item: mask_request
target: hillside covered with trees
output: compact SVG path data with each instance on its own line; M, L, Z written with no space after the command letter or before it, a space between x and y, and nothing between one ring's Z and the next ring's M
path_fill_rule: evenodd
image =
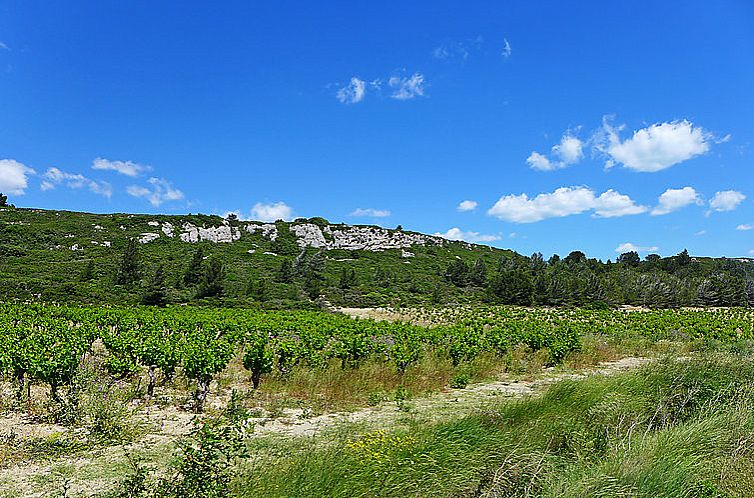
M0 299L17 299L62 302L120 303L159 305L170 303L209 303L230 306L313 307L325 300L336 306L367 306L472 303L561 306L636 305L654 307L707 306L754 306L754 261L743 259L691 257L687 251L665 258L652 253L642 260L636 252L623 253L615 262L593 259L579 251L546 257L539 253L526 256L511 251L405 232L400 228L382 232L421 244L383 249L336 249L306 245L301 236L303 228L320 227L329 238L332 229L349 230L346 225L332 225L320 217L252 226L231 216L178 215L95 214L18 208L8 205L0 207ZM196 236L159 237L158 227L188 227L232 236L208 241Z

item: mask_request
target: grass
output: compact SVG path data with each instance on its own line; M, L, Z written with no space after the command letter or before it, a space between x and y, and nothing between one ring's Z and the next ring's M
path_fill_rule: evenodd
M318 449L314 447L256 464L235 483L240 496L545 496L557 497L614 496L698 497L751 496L754 491L753 464L754 442L754 363L750 358L729 355L705 355L701 360L669 361L610 378L598 377L557 383L541 397L503 403L481 413L432 426L391 433L372 433L358 437L344 435L342 442Z

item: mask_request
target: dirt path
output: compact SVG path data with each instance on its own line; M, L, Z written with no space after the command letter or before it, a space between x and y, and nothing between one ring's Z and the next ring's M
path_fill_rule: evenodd
M487 404L503 398L518 397L532 395L542 391L544 387L560 380L585 378L590 375L610 375L623 371L638 367L652 361L650 358L628 357L615 361L601 363L595 368L576 372L562 373L551 373L532 381L503 380L470 386L464 389L452 389L420 398L405 401L400 409L398 402L386 402L374 407L365 408L350 412L333 413L307 418L302 410L287 410L283 416L270 420L256 419L255 436L314 437L344 424L359 424L366 430L390 428L400 424L403 419L410 417L413 421L428 422L460 417L483 408Z
M627 357L616 361L602 363L595 368L572 372L547 372L542 377L529 381L503 379L493 382L471 385L464 389L452 389L399 403L392 401L350 412L333 413L308 418L303 410L285 410L283 416L273 419L249 419L255 425L252 437L292 438L305 437L327 437L327 433L349 424L351 431L366 431L404 427L410 422L428 423L462 417L503 398L528 396L542 392L546 386L563 379L578 379L593 375L610 375L646 364L650 358ZM123 447L109 447L46 461L24 462L0 469L0 497L32 497L63 496L64 485L68 497L91 497L109 489L130 470ZM127 450L155 467L165 467L175 447L175 440L191 431L194 415L172 407L160 409L151 407L136 412L136 416L154 427L153 431L138 441L126 445ZM11 425L24 425L19 418L13 415L3 419L0 426L7 428ZM26 436L41 431L45 433L54 429L38 427L24 431Z

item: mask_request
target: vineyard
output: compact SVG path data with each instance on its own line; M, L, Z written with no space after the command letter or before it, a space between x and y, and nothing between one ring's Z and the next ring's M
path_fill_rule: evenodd
M549 364L558 364L568 353L579 349L583 335L623 336L636 333L651 339L711 339L729 342L754 338L754 312L742 309L691 311L641 311L534 309L501 307L412 310L415 320L435 325L421 326L408 323L353 319L337 314L307 311L269 312L178 307L167 309L141 308L96 308L5 303L0 309L0 367L5 378L14 383L18 400L22 402L33 382L48 386L51 400L60 401L61 391L68 389L85 355L90 354L96 341L104 345L106 370L114 377L123 378L146 372L149 378L145 396L152 397L158 376L169 381L178 371L195 385L194 410L201 412L212 381L239 354L254 388L259 388L267 375L283 379L295 368L316 370L337 364L344 369L356 369L367 361L384 363L402 373L428 355L438 355L451 359L453 366L472 361L480 354L503 356L514 348L523 347L532 352L544 350Z

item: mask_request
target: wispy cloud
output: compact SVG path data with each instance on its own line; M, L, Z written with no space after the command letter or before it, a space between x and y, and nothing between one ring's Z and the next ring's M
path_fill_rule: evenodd
M741 231L748 231L754 229L754 224L741 224L736 227L736 230Z
M112 186L107 182L94 180L79 174L68 173L63 171L56 167L52 167L47 170L42 177L41 190L46 191L51 190L60 185L66 186L67 188L76 189L86 188L96 194L109 198L113 195Z
M463 41L453 41L447 42L435 48L432 52L432 57L437 60L454 61L466 61L472 52L478 51L482 46L484 41L483 37L480 35L475 38Z
M453 227L445 232L446 233L435 232L434 235L440 237L450 240L458 240L475 243L496 241L501 239L499 235L482 234L478 232L470 231L464 231L457 227Z
M184 193L178 189L174 188L167 179L153 177L148 179L149 186L142 186L132 185L127 188L127 193L132 196L139 198L143 198L149 201L152 206L157 207L168 201L176 201L184 199Z
M656 246L649 246L647 247L639 246L629 242L626 242L619 245L614 251L621 254L628 252L653 252L658 251L659 248Z
M398 100L411 100L418 96L424 96L425 88L424 90L425 79L424 75L420 73L415 73L409 77L391 76L388 81L388 86L393 89L391 96L391 98Z
M391 215L391 211L382 209L364 208L358 208L350 213L350 216L359 217L372 217L379 218L388 217Z
M348 104L354 104L362 101L366 94L366 82L360 78L353 76L350 81L349 84L339 89L336 93L336 97L341 103Z
M98 157L93 162L92 169L97 170L104 170L115 171L121 174L131 177L136 177L144 173L152 170L151 166L143 165L130 161L121 161L117 160L113 161Z
M512 55L512 47L510 43L507 39L508 38L504 38L503 42L503 47L501 53L502 56L507 59L508 58Z
M0 50L4 50L9 51L10 49L7 44L4 43L0 41Z

